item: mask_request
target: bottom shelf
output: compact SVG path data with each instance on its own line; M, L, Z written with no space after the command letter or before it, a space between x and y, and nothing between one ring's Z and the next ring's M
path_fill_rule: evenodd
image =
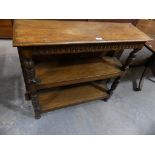
M92 84L90 83L86 83L88 84L83 84L71 86L67 86L51 90L52 91L44 92L39 94L39 98L41 109L42 112L46 112L48 111L57 109L73 105L98 99L103 99L108 97L107 90L99 85Z

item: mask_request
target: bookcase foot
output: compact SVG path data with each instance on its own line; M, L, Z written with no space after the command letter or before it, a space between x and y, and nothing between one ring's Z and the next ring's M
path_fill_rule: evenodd
M106 98L102 100L105 102L107 102L109 98Z
M41 116L40 112L35 112L35 119L40 119L41 117Z
M26 92L25 94L25 98L27 101L32 99L31 98L30 92Z

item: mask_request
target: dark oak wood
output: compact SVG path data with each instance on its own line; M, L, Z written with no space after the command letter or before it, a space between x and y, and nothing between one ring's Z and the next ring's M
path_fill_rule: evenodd
M40 78L40 83L37 84L37 88L40 89L49 88L53 87L66 85L85 82L92 81L120 76L122 73L119 61L115 59L107 57L103 58L92 58L80 60L75 60L75 59L68 61L54 61L47 63L47 62L36 65L36 76Z
M13 40L14 46L18 47L19 54L27 91L28 98L32 100L36 118L40 118L42 112L44 112L63 107L97 99L108 99L116 88L121 78L125 73L129 67L129 66L135 57L137 52L141 49L146 41L150 40L152 39L136 28L131 24L123 23L109 23L77 21L32 20L16 20L14 27L14 35ZM112 52L108 54L109 51L116 51L121 53L125 49L133 49L126 61L125 65L121 65L119 61L117 61L113 58L107 58L103 57L104 53L107 55L112 56ZM110 79L108 78L115 78L115 79L110 89L104 89L98 85L93 85L96 80ZM33 58L38 55L41 56L48 56L50 62L45 61L39 62ZM47 88L51 88L48 91ZM75 84L77 85L70 85Z
M13 34L13 21L10 19L0 19L0 39L3 38L8 39L12 38Z
M109 96L107 92L105 91L108 91L103 89L105 88L99 88L94 85L90 83L86 84L71 86L63 87L61 88L57 88L53 90L43 93L42 92L39 96L41 111L42 112L46 112L52 110L59 109L57 108L62 108L64 107L73 105L78 104L85 102L91 101L93 100L106 98Z

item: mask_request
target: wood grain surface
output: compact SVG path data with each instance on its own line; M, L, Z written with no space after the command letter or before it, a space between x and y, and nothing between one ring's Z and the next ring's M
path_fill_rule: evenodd
M46 45L67 44L91 43L95 43L120 42L142 42L150 40L150 38L131 24L127 23L116 23L100 22L96 22L74 21L66 21L46 20L15 20L14 23L13 44L15 46L27 46Z
M102 99L108 97L108 95L106 92L106 90L102 89L102 90L92 84L91 84L87 83L89 84L84 84L80 85L65 87L61 88L57 88L52 91L49 91L45 93L41 93L39 96L40 105L41 109L42 112L46 112L52 110L59 109L57 108L62 108L64 107L73 105L78 104L85 102L92 101L90 100Z
M139 20L137 26L140 30L144 32L149 36L154 39L154 40L146 42L145 46L148 48L153 52L155 52L155 21L153 20Z
M47 62L38 64L36 67L36 75L40 80L41 82L37 84L37 88L39 89L48 88L65 85L91 81L96 80L104 79L119 76L123 73L122 72L120 68L120 62L116 59L108 57L103 57L105 58L91 58L80 60L61 61L49 62L48 64Z

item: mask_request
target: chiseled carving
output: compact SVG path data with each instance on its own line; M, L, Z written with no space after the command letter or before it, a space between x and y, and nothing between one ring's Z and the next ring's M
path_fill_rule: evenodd
M89 52L99 52L111 50L115 50L130 49L137 49L142 47L143 45L143 43L139 43L133 42L134 43L128 42L121 43L123 42L119 43L104 43L92 44L82 44L66 45L59 45L47 46L33 47L33 54L39 55L58 54L76 53Z
M26 74L27 78L29 84L33 83L33 82L35 78L34 65L33 61L30 59L26 59L23 61Z
M40 114L41 108L40 110L38 95L37 96L37 91L35 86L36 82L35 74L34 61L33 63L32 59L24 59L23 63L24 65L26 75L27 79L30 89L30 93L33 107L34 108L35 116L36 119L39 119L41 115Z

